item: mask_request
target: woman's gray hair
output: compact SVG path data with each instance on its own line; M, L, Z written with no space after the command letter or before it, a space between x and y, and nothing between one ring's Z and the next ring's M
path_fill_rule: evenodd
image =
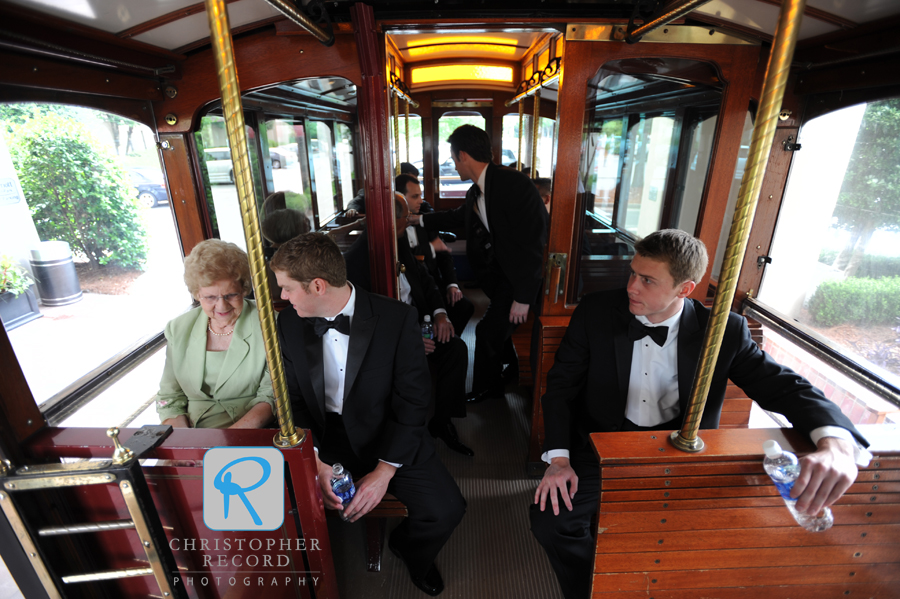
M247 254L235 244L215 239L210 239L198 243L185 260L184 281L193 297L198 300L198 293L200 288L209 286L218 281L225 280L234 281L243 291L244 298L252 292L252 282Z

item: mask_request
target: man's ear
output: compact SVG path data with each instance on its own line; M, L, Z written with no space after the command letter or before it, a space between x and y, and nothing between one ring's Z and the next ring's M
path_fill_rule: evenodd
M696 283L692 280L688 280L681 284L678 295L679 298L684 298L689 296L693 291L696 287Z
M327 284L322 278L314 278L310 283L310 291L315 293L317 295L322 295L326 292Z

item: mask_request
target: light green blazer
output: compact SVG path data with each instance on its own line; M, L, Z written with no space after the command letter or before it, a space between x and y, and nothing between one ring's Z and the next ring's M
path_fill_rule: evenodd
M167 343L166 360L156 400L157 411L161 421L186 413L193 426L199 428L224 428L237 421L256 404L266 402L274 409L274 395L265 357L264 345L255 302L245 299L242 312L237 320L218 380L211 396L201 391L205 375L208 318L201 308L195 308L169 322L164 330Z

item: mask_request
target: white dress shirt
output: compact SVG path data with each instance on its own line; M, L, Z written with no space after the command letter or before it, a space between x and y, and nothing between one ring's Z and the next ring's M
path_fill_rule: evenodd
M627 419L639 426L652 427L669 421L677 417L680 411L677 360L677 338L680 319L683 309L683 304L678 313L662 322L653 324L644 316L636 316L636 320L649 327L663 326L668 328L668 334L664 346L659 346L648 336L633 342L633 349L625 415Z
M350 336L340 333L332 327L322 336L324 377L325 407L326 412L334 412L342 415L345 384L346 366L347 362ZM332 322L340 313L350 318L351 326L355 307L356 291L351 283L351 294L347 303L337 315L325 319Z
M654 324L643 316L636 316L638 321L648 326L669 326L666 342L660 347L648 336L634 342L625 416L636 425L649 427L668 422L680 414L678 382L677 341L683 305L678 313L667 320ZM849 430L836 426L823 426L810 431L810 438L815 445L823 437L835 437L847 440L854 444L854 455L858 466L867 467L872 456L866 449L858 444ZM548 463L555 457L569 457L569 449L552 449L542 454L542 460Z
M487 167L485 167L482 171L478 178L477 183L479 190L479 195L476 201L476 212L484 225L486 230L490 232L487 216L485 194L485 182Z

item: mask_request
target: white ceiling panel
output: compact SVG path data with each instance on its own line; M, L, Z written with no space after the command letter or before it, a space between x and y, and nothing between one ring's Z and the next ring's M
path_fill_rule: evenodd
M48 14L111 33L116 33L168 13L196 4L198 0L69 0L6 0L12 4L22 6L43 13Z
M134 37L136 40L171 50L183 46L201 39L209 37L209 28L207 15L205 11L173 22ZM282 14L263 0L244 0L226 5L231 29L251 23Z
M778 20L780 7L751 0L714 0L693 11L695 12L724 20L768 34L773 36ZM837 26L815 19L806 17L803 21L800 30L800 39L805 39L838 30Z
M900 14L900 1L896 0L807 0L807 5L839 16L859 24L895 15Z

